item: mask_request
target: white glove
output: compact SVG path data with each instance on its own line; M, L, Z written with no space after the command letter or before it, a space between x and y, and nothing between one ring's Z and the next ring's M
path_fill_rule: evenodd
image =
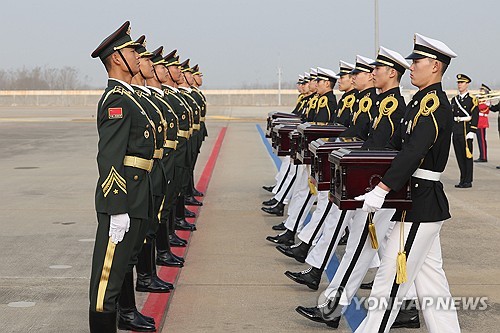
M363 205L362 210L366 212L375 212L381 208L384 202L386 196L389 192L385 190L378 186L376 186L373 190L365 194L354 198L356 200L360 201L365 200Z
M470 132L466 135L466 139L474 139L476 134L474 132Z
M122 214L110 215L110 221L109 236L111 237L111 241L116 244L123 240L125 233L129 231L130 223L130 219L127 213Z

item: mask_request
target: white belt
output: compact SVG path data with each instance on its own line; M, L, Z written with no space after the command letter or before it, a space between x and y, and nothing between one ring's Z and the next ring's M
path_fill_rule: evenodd
M479 116L489 117L488 116L488 114L480 113L479 112Z
M411 176L418 178L431 181L439 181L442 173L440 172L436 172L419 168L414 172L415 173Z

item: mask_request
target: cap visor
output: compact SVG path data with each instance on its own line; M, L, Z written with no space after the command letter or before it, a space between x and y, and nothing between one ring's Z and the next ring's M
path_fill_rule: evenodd
M362 72L364 71L359 70L355 68L356 69L354 69L348 74L357 74Z
M415 53L412 53L405 58L405 59L409 59L412 60L416 59L420 59L427 58L423 55Z
M375 62L370 63L370 65L375 66L386 66L390 67L388 65L377 61L373 61Z

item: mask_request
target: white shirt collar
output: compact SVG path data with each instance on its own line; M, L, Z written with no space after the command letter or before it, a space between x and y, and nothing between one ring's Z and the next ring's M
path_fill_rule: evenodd
M151 95L151 92L147 87L134 84L131 84L131 86L136 87L143 91L148 95Z
M461 94L459 94L460 98L463 98L470 92L466 91L465 93Z
M179 87L179 89L182 89L190 93L191 93L192 89L187 87Z
M160 89L155 87L149 86L148 87L148 88L155 91L161 95L163 98L164 94L163 90Z
M109 78L109 80L113 80L118 82L124 86L133 93L134 91L133 87L129 84L121 80L114 78Z
M179 92L179 90L178 89L174 87L169 85L164 85L167 87L177 92Z

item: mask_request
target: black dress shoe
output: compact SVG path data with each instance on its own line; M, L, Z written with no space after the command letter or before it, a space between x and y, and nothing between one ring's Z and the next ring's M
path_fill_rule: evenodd
M156 262L157 265L161 266L174 267L178 267L180 268L184 266L184 263L177 259L171 252L167 251L163 251L162 253L157 253Z
M276 247L278 251L284 254L289 257L293 258L299 262L304 263L308 253L310 246L310 245L304 242L299 243L301 244L296 244L291 246L281 245L279 245Z
M276 199L272 198L272 199L262 202L262 205L267 206L274 206L279 203L278 202Z
M195 198L192 196L185 196L185 202L184 200L185 205L194 206L203 206L203 203L199 201Z
M296 273L295 272L287 271L284 273L287 277L296 282L300 284L306 285L308 287L313 290L318 290L321 278L322 271L314 267L310 267L309 269Z
M320 309L316 307L306 308L308 307L298 306L296 309L297 312L306 318L312 321L320 323L323 323L332 328L338 328L341 316L335 318L331 320L324 320Z
M177 247L186 247L187 245L187 241L177 236L174 231L174 233L169 235L169 240L170 246Z
M295 234L291 231L290 230L286 230L286 231L276 236L267 236L266 239L267 240L274 243L279 244L289 245L293 245L294 243Z
M274 185L272 186L262 186L263 189L269 192L272 192L275 186Z
M479 159L474 160L474 162L480 162L478 163L488 162L486 161L488 160L484 159L479 158Z
M470 188L472 187L472 183L468 182L470 183L461 183L454 186L457 188Z
M410 305L412 301L404 301L403 305L398 314L391 328L420 328L419 316L418 311L415 305Z
M360 285L360 289L369 290L371 290L373 286L374 281L372 281L367 283L363 283Z
M262 207L261 209L265 212L269 214L273 214L279 216L283 216L284 214L284 204L282 203L278 203L276 206L272 207Z
M162 280L155 276L151 277L151 275L137 274L136 291L142 292L161 293L167 293L174 289L173 284L167 282Z
M193 196L200 197L204 197L204 193L199 191L195 188L193 187L192 191L193 195Z
M272 228L273 230L282 231L286 230L285 223L283 222L280 223L276 225L273 225Z
M185 217L188 218L195 218L196 216L196 214L195 213L191 211L186 208L185 211Z
M496 166L496 169L500 169L500 166Z
M133 310L128 312L120 311L118 319L118 329L123 330L127 330L139 332L155 332L156 330L155 324L145 320L145 319L137 310Z
M177 260L183 263L185 262L185 259L183 257L179 256L175 255L177 254L171 253L172 256Z
M181 218L176 218L175 223L175 229L177 230L181 230L194 231L196 230L196 226L195 225L188 222L185 219Z

